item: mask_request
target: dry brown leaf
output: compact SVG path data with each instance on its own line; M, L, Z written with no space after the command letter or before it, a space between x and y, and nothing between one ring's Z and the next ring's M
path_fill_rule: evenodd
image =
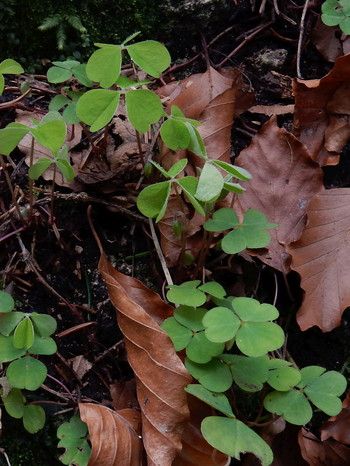
M349 466L350 462L350 448L336 441L331 438L323 442L319 440L316 436L303 427L299 432L298 439L302 456L309 466Z
M328 332L340 325L342 313L346 307L350 305L350 289L349 285L350 267L349 257L350 253L349 235L350 229L350 188L341 188L332 190L325 190L314 196L307 209L308 222L299 241L290 245L287 250L292 256L292 269L299 273L301 277L301 286L305 292L303 303L297 314L297 320L301 329L305 330L313 326L319 326L323 332Z
M92 448L91 455L88 466L141 466L142 462L142 441L137 432L138 425L140 422L140 414L136 409L124 410L117 412L112 410L102 405L98 405L87 403L79 403L80 417L88 426Z
M118 411L118 410L128 408L138 408L138 403L136 397L136 386L135 379L131 379L130 381L125 382L116 382L110 385L110 394L112 398L113 404L114 409Z
M350 445L350 390L342 404L343 407L341 412L336 416L331 417L326 423L324 423L321 429L321 440L323 441L332 438L346 445Z
M307 149L291 134L277 126L276 119L272 117L253 138L250 146L242 151L235 163L247 169L252 174L252 180L247 183L242 183L247 190L239 196L238 201L244 209L255 209L264 213L270 222L278 224L278 228L269 230L272 239L267 249L261 250L257 254L262 261L276 269L286 273L289 271L289 264L288 255L285 250L285 246L299 238L303 229L306 208L312 196L322 188L323 173L319 166L310 159Z
M298 79L294 80L293 87L295 98L295 110L293 126L293 132L308 149L313 160L317 161L320 165L334 165L338 163L340 152L350 138L350 125L346 123L350 115L350 95L348 91L350 84L350 55L338 57L332 71L321 79L305 81Z
M90 370L93 364L89 361L82 355L80 355L75 357L68 360L69 364L70 363L73 370L79 379L81 380L84 375Z
M123 333L129 362L135 374L138 400L140 405L142 416L142 435L149 465L170 466L175 456L182 448L181 438L184 427L189 415L186 395L184 389L192 379L178 356L168 335L159 327L159 323L173 313L173 308L162 301L159 296L131 277L126 276L115 270L103 253L99 265L102 276L106 282L110 298L117 311L118 324Z
M203 419L208 416L212 416L212 411L211 407L193 396L189 395L188 397L191 416L190 420L186 425L183 435L183 449L175 459L172 466L226 466L230 464L232 458L218 451L209 445L203 437L201 433L200 426Z
M278 115L282 115L290 113L294 113L294 108L295 108L294 104L286 105L280 105L276 104L278 105L255 105L249 108L248 110L251 114L252 113L264 114L268 116Z

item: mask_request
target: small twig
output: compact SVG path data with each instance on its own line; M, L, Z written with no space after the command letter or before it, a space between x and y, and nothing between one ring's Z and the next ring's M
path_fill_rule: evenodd
M270 22L266 23L263 24L253 30L253 32L247 36L246 37L243 42L236 47L227 57L214 67L218 68L222 67L224 64L248 42L252 39L260 32L271 25L272 24L271 20Z
M305 29L305 19L309 3L310 0L305 0L305 2L302 13L300 24L300 31L297 50L297 77L302 80L301 67L301 52L303 41Z
M28 224L27 223L23 216L17 201L10 176L8 172L7 167L2 155L0 153L0 164L3 172L5 176L8 187L11 194L12 200L17 212L19 220L21 220L23 224L24 225Z
M3 456L4 455L5 458L8 466L12 466L11 465L10 461L6 452L3 448L0 448L0 452Z
M76 402L76 400L73 395L67 387L60 381L54 377L49 374L46 376L55 382L62 387L72 401Z
M156 234L152 219L149 218L149 223L151 231L152 237L157 253L159 259L168 285L173 285L173 281L168 268L162 251Z
M11 101L3 102L5 103L0 104L0 108L6 108L19 101L26 97L31 91L31 88L28 89L28 90L17 98Z

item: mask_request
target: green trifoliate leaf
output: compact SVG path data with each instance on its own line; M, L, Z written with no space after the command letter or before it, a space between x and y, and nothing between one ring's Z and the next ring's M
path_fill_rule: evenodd
M282 416L286 421L296 425L303 425L308 423L312 417L312 409L306 397L298 390L282 391L276 391L272 392L267 395L264 400L264 406L268 411Z
M115 113L119 103L120 96L119 92L103 89L94 89L86 92L79 100L76 108L79 118L85 123L89 125L92 132L98 131L109 123Z
M86 439L84 438L88 433L88 429L86 424L80 420L79 416L75 415L71 419L70 421L62 424L57 431L57 436L60 440L58 444L59 448L63 447L66 450L64 454L60 456L60 460L64 465L76 464L80 466L87 466L91 454L91 450Z
M48 82L56 84L57 83L61 83L66 81L71 78L73 73L70 69L66 69L61 67L53 66L48 70L47 74L47 78Z
M93 86L93 82L92 80L88 78L86 71L86 64L79 64L79 65L73 68L73 74L83 85L87 87L91 87Z
M37 141L42 145L48 148L53 152L57 152L63 144L66 138L66 125L63 120L55 119L43 123L41 122L37 127L33 128L29 128L29 130Z
M6 397L2 397L3 402L6 410L9 415L14 418L19 419L23 417L23 411L25 401L26 401L21 391L16 388L12 388Z
M26 315L24 319L19 323L15 330L14 335L14 347L20 349L18 348L23 348L28 349L33 344L34 340L34 330L33 325L28 315Z
M213 342L207 339L204 332L197 332L199 333L194 333L192 338L188 344L186 348L186 354L191 361L202 364L209 362L214 356L221 354L224 350L224 343Z
M189 328L185 327L178 322L174 317L170 317L161 324L161 328L167 333L171 340L173 344L176 351L180 351L186 347L192 338L193 334Z
M219 343L228 341L234 338L241 324L240 319L229 309L225 307L215 307L207 312L203 319L203 324L206 328L205 333L206 336L210 341Z
M241 352L247 356L258 357L266 354L279 348L283 345L285 337L282 328L271 322L246 322L241 326L236 335L236 343Z
M0 130L0 153L4 155L9 155L28 132L29 128L19 123L10 123L4 128Z
M227 398L223 393L214 392L206 389L206 388L199 384L189 384L185 389L186 392L198 398L222 413L229 417L235 417L232 411L231 407Z
M190 176L186 176L186 177L178 179L176 182L180 185L183 191L186 195L188 199L198 213L204 216L205 216L205 212L202 206L199 201L195 198L195 194L197 187L198 183L198 179L194 177Z
M237 355L224 354L219 357L229 365L235 383L243 390L250 392L256 392L261 390L268 377L269 366L270 358L266 355L256 358Z
M245 228L250 229L255 227L256 228L274 228L278 226L277 224L270 223L265 215L261 212L253 209L248 209L245 214L242 225Z
M300 372L301 374L301 380L298 384L297 387L299 388L303 388L309 384L314 380L317 378L326 371L326 369L320 366L308 366L303 368L302 368Z
M80 122L81 121L77 113L77 102L71 102L64 110L62 115L64 120L67 124L76 124Z
M64 69L71 70L77 66L80 65L80 62L76 60L68 60L64 61L55 61L51 62L56 66Z
M30 433L34 434L44 427L46 418L45 411L41 406L37 405L25 405L23 408L23 424L25 429Z
M189 373L203 385L207 389L211 391L218 392L223 392L229 389L232 384L232 376L229 367L225 364L217 359L214 359L209 362L205 364L198 364L194 362L187 357L185 360L185 365Z
M248 171L241 167L236 166L220 160L212 160L212 163L219 166L221 168L228 173L233 177L238 179L247 181L251 180L252 176L251 175Z
M215 282L208 282L198 287L198 289L205 292L209 294L213 297L220 299L225 297L226 296L226 292L224 288L219 283Z
M41 158L43 159L40 159L29 168L28 174L30 179L38 179L50 166L53 162L53 160L45 158Z
M58 160L55 161L56 164L59 169L64 177L68 182L73 181L75 175L72 167L67 161L58 159Z
M204 228L208 231L223 231L231 228L238 227L240 224L237 216L235 212L230 208L222 208L214 212L213 218L204 223Z
M309 383L304 389L305 393L311 402L318 408L330 416L335 416L342 410L342 403L339 398L344 392L347 386L347 382L344 376L338 372L334 371L330 371L321 375Z
M184 326L193 331L197 331L204 330L204 326L202 322L203 318L207 312L207 310L203 308L197 308L189 306L180 305L179 307L175 309L174 314L175 319Z
M3 74L19 74L24 73L24 69L22 67L19 63L12 59L4 59L0 64L0 73Z
M252 298L242 297L232 299L232 306L236 314L244 321L249 321L262 322L274 320L279 317L279 313L276 307L267 303L262 303Z
M212 163L206 162L204 165L200 175L195 196L199 201L206 202L212 202L216 200L219 196L223 188L224 184L224 180L220 172Z
M157 217L157 221L161 212L165 212L165 211L170 193L171 185L171 181L165 181L163 182L157 183L148 186L142 190L137 199L137 206L141 213L146 216L152 218Z
M56 331L57 327L57 322L52 316L44 314L39 314L35 312L29 315L34 325L35 331L38 335L43 337L47 337L54 333Z
M192 306L196 307L200 306L205 303L206 297L205 293L201 291L197 288L200 283L199 279L192 281L184 282L180 285L169 285L169 290L167 294L167 298L170 302L180 304L187 306Z
M22 356L26 353L26 349L22 348L18 349L14 347L13 340L13 335L7 337L3 335L0 335L0 362L7 362L12 361Z
M339 25L343 32L349 35L350 31L350 5L348 2L333 0L326 0L322 5L322 13L321 18L324 24L328 26L335 26Z
M186 166L188 161L187 159L182 159L177 162L168 170L168 174L173 178L174 178L182 172Z
M144 133L148 131L149 125L158 121L163 114L163 109L162 104L158 96L154 92L144 89L138 89L125 92L125 96L127 115L131 123L137 131Z
M47 369L45 365L40 361L29 356L25 356L10 363L7 370L6 375L9 382L12 386L16 388L25 389L33 391L37 390L44 381L46 377L47 373Z
M50 102L49 106L49 110L53 111L57 111L59 110L72 101L65 96L61 94L54 96L53 98Z
M162 139L166 146L173 150L181 149L185 149L189 146L191 137L190 133L187 126L184 122L169 118L162 125L160 130L160 134Z
M267 381L271 387L278 391L289 391L293 387L297 385L300 381L301 377L300 371L292 367L282 367L271 370L270 369L268 379Z
M168 68L170 64L170 55L167 49L159 42L151 40L140 42L135 44L129 45L125 47L133 61L141 68L153 77L158 78L161 72Z
M29 353L36 355L49 355L54 354L57 350L57 346L54 340L50 337L39 337L38 335L34 334L34 341L32 345L28 350Z
M265 441L255 432L239 420L230 418L211 416L204 419L201 425L201 430L204 437L207 442L216 449L226 454L239 460L241 454L249 452L253 454L260 459L262 466L268 466L272 464L273 460L273 452Z
M11 295L10 294L3 291L0 291L0 313L8 313L12 311L15 305L14 301ZM0 333L1 331L1 323L0 325Z
M87 76L90 80L98 82L102 88L107 88L113 85L117 80L120 74L122 57L121 54L121 47L117 45L95 44L97 46L102 47L91 55L86 66L86 72Z
M187 120L185 123L189 131L190 135L190 142L188 146L187 145L188 150L189 150L195 154L202 157L206 157L207 155L205 146L203 141L199 133L195 127L190 123Z
M0 333L6 336L10 335L10 334L16 327L25 316L24 312L14 311L0 316Z

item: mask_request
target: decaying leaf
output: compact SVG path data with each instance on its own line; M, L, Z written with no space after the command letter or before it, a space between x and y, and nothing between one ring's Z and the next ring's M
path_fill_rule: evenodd
M297 320L301 329L305 330L313 326L319 326L323 332L328 332L340 325L342 314L346 307L350 305L350 289L348 281L350 274L350 263L348 259L350 252L349 236L350 232L350 188L340 188L332 190L325 190L315 195L307 208L308 223L299 241L290 245L287 249L288 253L292 255L292 269L299 273L301 277L301 286L305 292L303 303L297 314Z
M92 448L89 466L118 466L122 465L141 466L142 462L142 441L138 434L140 421L140 413L135 409L127 409L116 412L102 405L98 405L87 403L79 403L80 417L88 426Z
M129 362L135 374L136 380L137 395L141 410L142 418L142 435L149 465L170 466L175 456L182 448L181 438L184 427L189 415L186 396L184 389L190 382L191 378L177 354L171 341L167 334L160 328L159 324L173 313L173 308L162 301L158 295L144 286L141 282L131 277L126 276L115 270L103 253L99 265L102 276L106 282L110 298L117 310L117 316L119 327L123 333Z
M322 171L316 163L311 160L307 150L293 135L277 126L276 119L272 119L266 123L254 137L250 146L242 151L235 164L245 168L251 173L252 179L249 183L241 182L247 191L240 195L238 200L245 211L251 208L264 212L270 222L278 224L278 228L270 230L271 240L268 249L257 253L258 257L265 263L285 273L289 271L288 255L284 247L299 238L304 227L306 208L312 196L321 189L323 176Z
M350 86L350 54L337 58L334 67L330 73L321 79L317 79L305 81L296 78L293 84L293 90L295 97L295 110L293 126L293 132L308 149L313 160L317 161L321 165L337 165L339 158L339 153L350 138L350 123L348 122L350 113L350 95L348 90Z
M309 466L348 466L350 463L350 448L336 441L331 438L323 442L320 440L313 434L304 427L299 432L298 439L302 456Z

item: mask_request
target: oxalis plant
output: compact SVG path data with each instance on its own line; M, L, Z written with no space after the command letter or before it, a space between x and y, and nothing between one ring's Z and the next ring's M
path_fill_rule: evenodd
M176 195L184 206L191 204L194 210L204 217L203 232L204 246L198 260L198 270L205 265L206 251L213 242L227 254L236 254L247 249L266 247L271 239L268 230L278 225L270 223L263 213L250 208L241 218L229 207L216 209L216 201L225 199L230 192L237 196L245 190L238 182L252 179L247 171L230 163L210 159L198 130L199 122L187 118L175 104L166 114L158 96L146 86L151 82L130 79L121 74L122 63L126 55L152 78L157 78L170 65L170 57L166 48L157 41L146 41L130 44L136 33L118 45L100 43L85 65L73 59L54 63L48 74L48 81L59 86L60 93L50 102L50 111L40 122L33 120L30 126L12 123L0 131L0 153L7 156L27 133L34 139L29 173L30 179L37 179L51 165L59 169L69 181L74 175L65 141L67 124L82 124L85 131L93 132L108 128L121 99L125 102L127 116L137 133L145 133L152 124L170 150L186 149L199 156L201 163L197 176L185 176L188 159L179 160L167 170L153 160L145 168L145 173L151 167L158 170L161 180L144 188L138 196L137 206L144 215L158 222L164 217L170 197ZM340 373L315 366L298 369L292 361L276 358L276 351L285 344L284 330L276 323L279 313L273 305L247 297L228 297L222 285L216 282L203 283L198 279L170 286L166 298L176 305L174 316L164 321L162 327L173 341L175 349L185 355L185 367L197 382L189 385L185 390L209 405L220 415L206 417L201 424L202 434L209 444L226 454L238 459L241 453L251 452L261 459L263 465L272 464L273 456L270 447L251 427L236 417L231 388L241 396L262 391L263 399L261 412L255 422L259 425L269 413L280 416L292 424L303 425L312 419L312 405L329 415L337 415L341 409L340 397L346 388L346 380ZM51 337L57 325L50 316L15 311L12 298L4 292L0 294L0 360L6 367L1 396L6 409L11 416L21 418L28 431L35 432L45 423L44 411L38 405L27 403L23 390L36 391L46 378L46 366L36 357L54 353L57 349ZM60 460L65 464L87 465L90 456L86 426L76 415L58 429L59 445L67 450ZM33 163L34 142L46 146L52 155ZM186 240L186 226L182 219L174 218L173 225L174 234ZM69 79L73 76L82 84L78 91L70 88Z
M326 0L322 5L322 13L321 18L324 24L328 26L339 26L342 31L347 34L350 34L350 0Z

